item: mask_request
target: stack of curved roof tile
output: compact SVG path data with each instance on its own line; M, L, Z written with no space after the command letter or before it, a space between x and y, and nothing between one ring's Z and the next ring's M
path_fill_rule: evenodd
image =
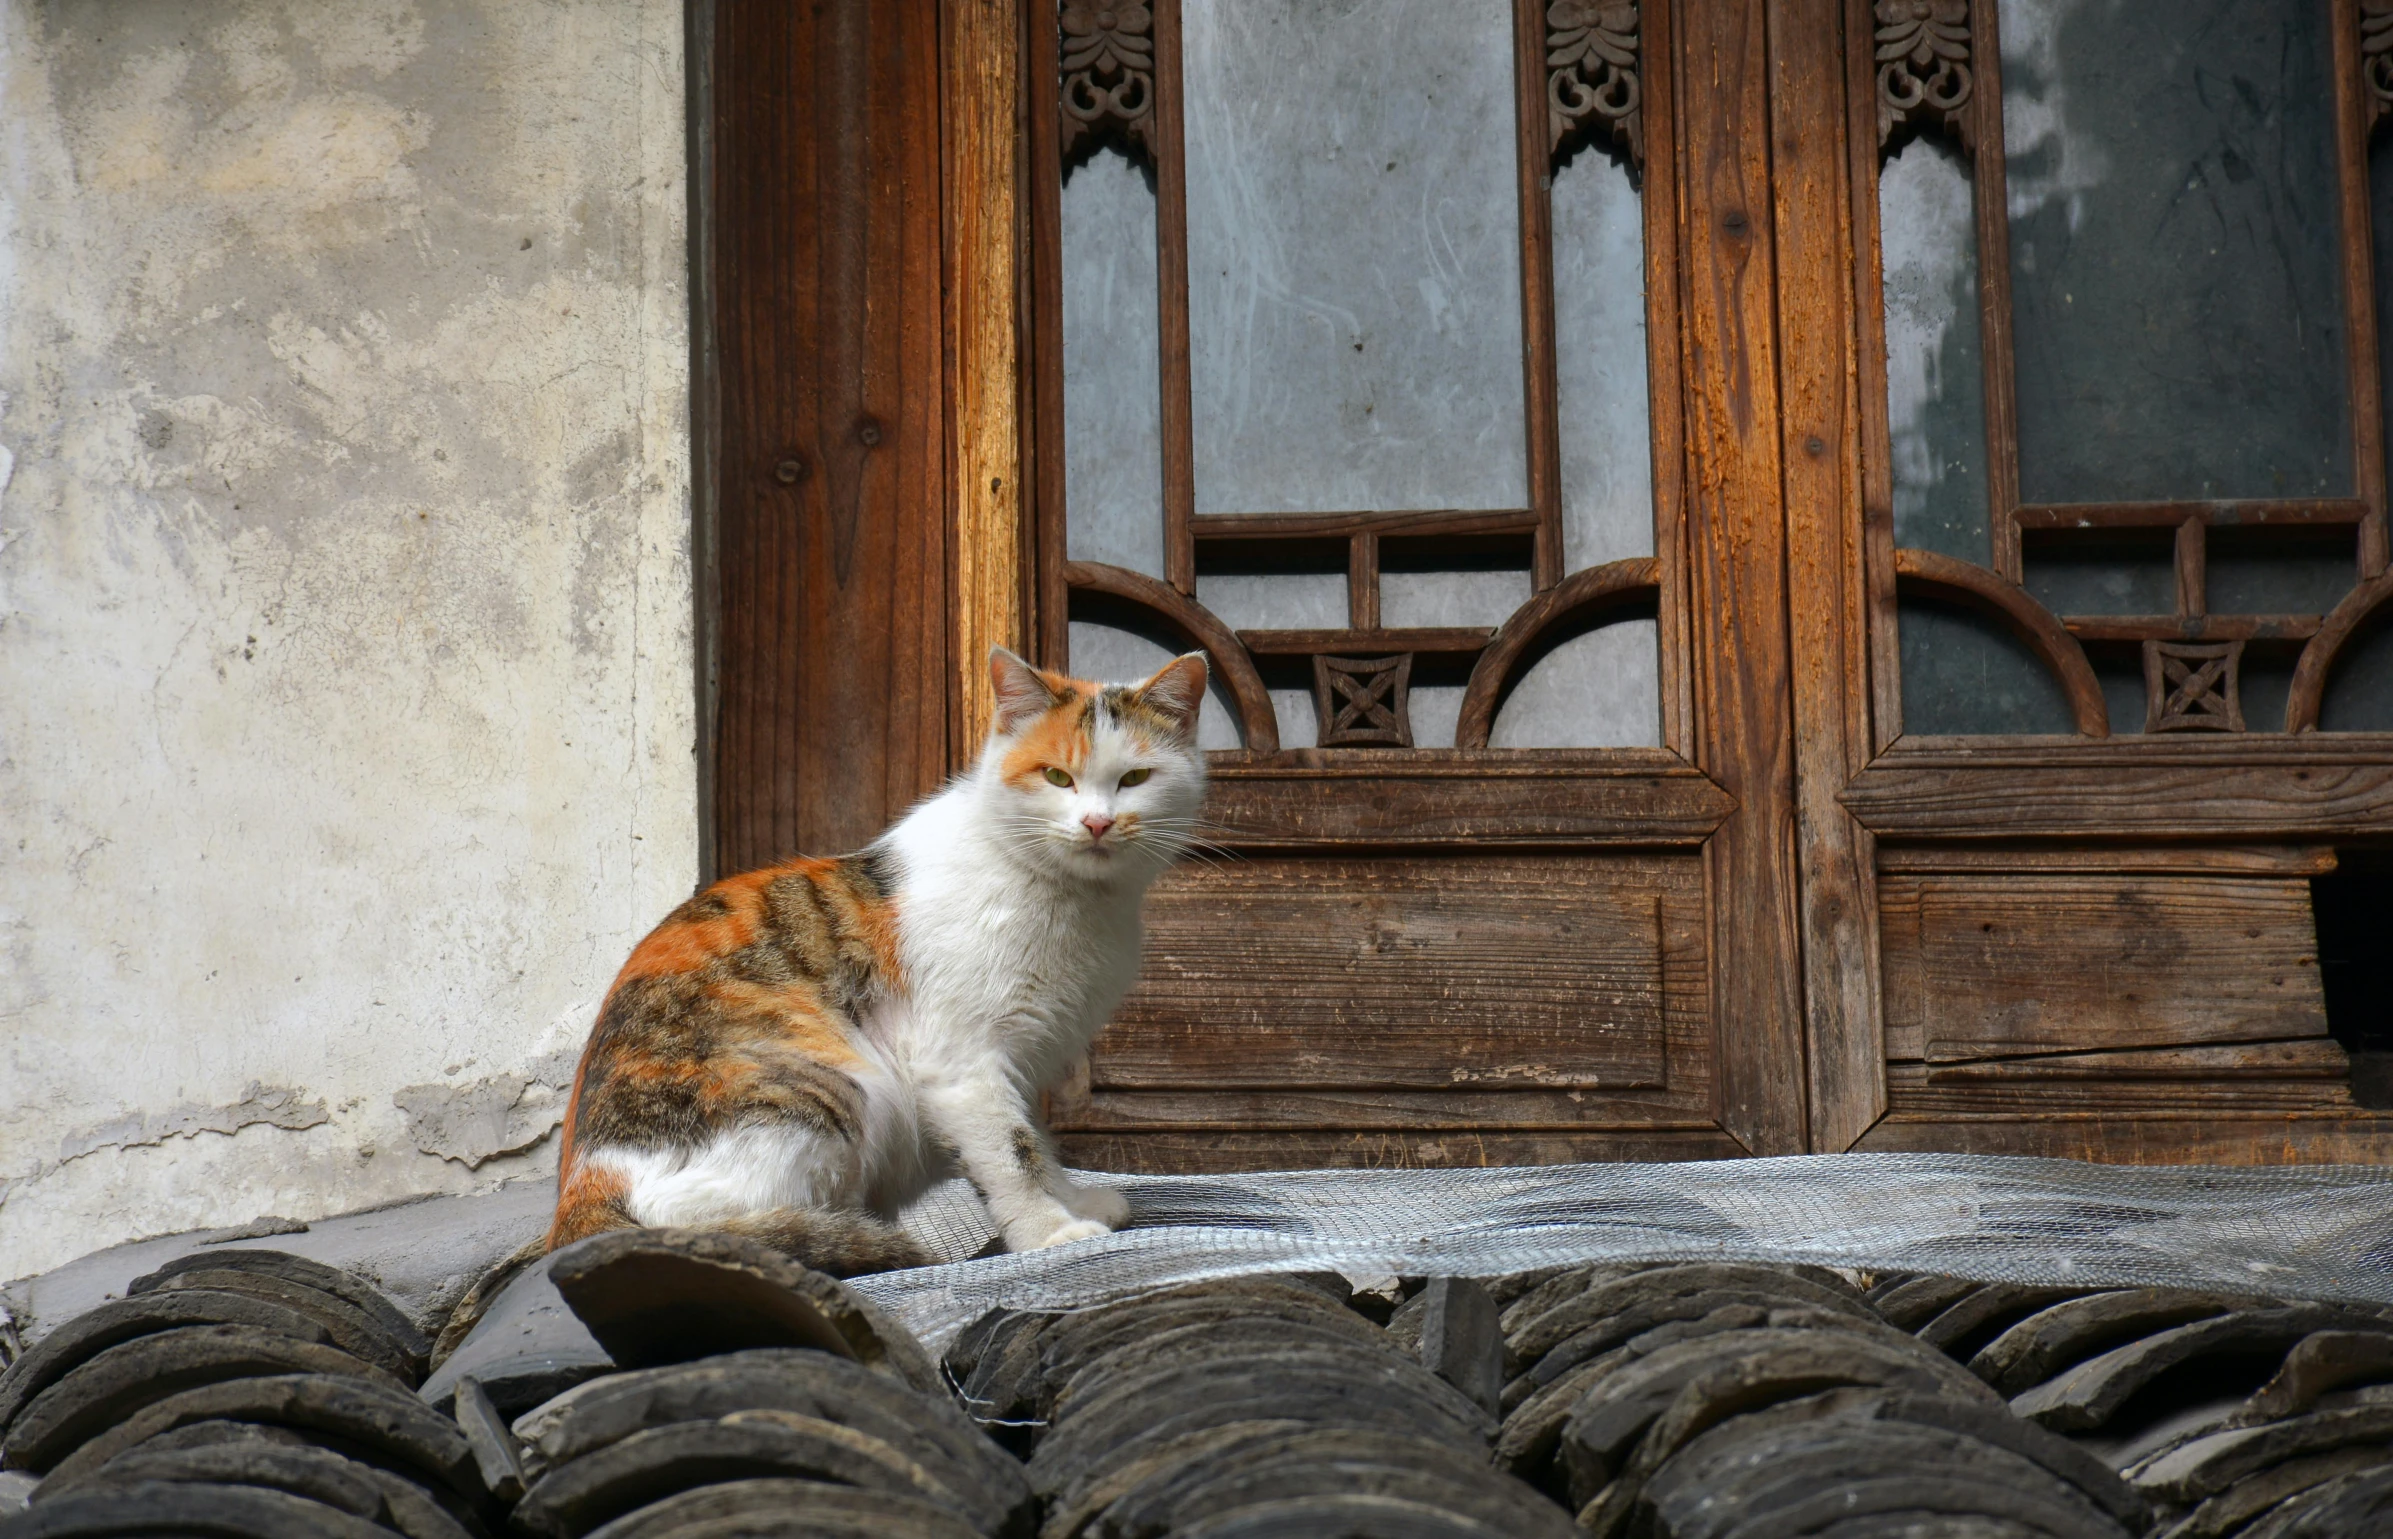
M993 1310L958 1335L940 1362L856 1292L748 1240L684 1231L625 1231L584 1242L474 1296L437 1340L356 1276L274 1251L195 1252L54 1330L0 1376L0 1487L32 1487L0 1539L158 1535L589 1539L881 1539L1671 1539L2313 1539L2393 1532L2393 1310L2163 1289L2067 1289L1736 1263L1583 1266L1486 1280L1404 1278L1358 1294L1335 1275L1246 1277L1182 1286L1075 1313Z

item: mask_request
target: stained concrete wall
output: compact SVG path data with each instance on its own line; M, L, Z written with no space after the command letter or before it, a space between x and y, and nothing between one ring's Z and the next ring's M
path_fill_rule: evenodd
M0 1055L0 1277L28 1274L117 1239L281 1214L306 1218L410 1192L483 1187L551 1161L566 1071L609 975L637 934L688 891L696 868L689 578L682 25L676 0L0 0Z

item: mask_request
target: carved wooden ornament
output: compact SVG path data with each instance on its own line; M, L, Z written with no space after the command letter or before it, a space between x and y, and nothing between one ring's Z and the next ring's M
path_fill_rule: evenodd
M1636 0L1555 0L1547 9L1547 93L1549 109L1549 151L1559 165L1566 141L1589 142L1603 132L1624 148L1633 165L1642 169L1644 154L1641 113L1642 89L1639 74L1639 12Z
M1059 9L1060 137L1064 163L1074 164L1089 141L1111 139L1153 160L1152 130L1154 95L1153 12L1143 0L1099 4L1099 0L1065 0Z
M1975 89L1971 64L1969 0L1875 0L1875 57L1878 63L1878 113L1880 148L1889 148L1898 130L1940 128L1956 137L1965 150L1975 147L1970 110Z
M2147 733L2198 730L2241 732L2246 730L2239 699L2239 671L2243 641L2203 644L2146 641L2143 646L2148 699Z
M1369 745L1413 746L1408 706L1411 653L1377 659L1352 659L1317 655L1313 658L1316 707L1320 725L1318 744L1322 747Z
M2393 0L2360 0L2361 57L2367 92L2367 122L2372 131L2393 109Z

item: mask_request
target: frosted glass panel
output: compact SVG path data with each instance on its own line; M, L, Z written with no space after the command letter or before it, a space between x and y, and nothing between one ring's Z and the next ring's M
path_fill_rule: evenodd
M1960 154L1940 141L1922 137L1911 141L1880 173L1881 239L1894 524L1898 546L1928 549L1983 565L1991 559L1985 476L1985 430L1973 189Z
M1196 584L1196 600L1233 629L1311 629L1344 628L1348 618L1348 581L1341 573L1199 575Z
M1562 644L1537 663L1518 682L1493 723L1489 746L1497 748L1661 747L1657 624L1651 620L1629 620L1596 629Z
M1195 497L1199 513L1517 507L1526 503L1511 7L1509 0L1186 0L1183 15Z
M1465 685L1426 685L1410 688L1407 711L1415 748L1449 749L1454 746L1460 711L1466 690Z
M1273 703L1282 749L1313 748L1318 743L1318 717L1314 698L1309 689L1273 689L1268 692Z
M2001 0L2000 21L2022 500L2032 502L2350 495L2352 488L2333 124L2330 16L2327 0Z
M1176 654L1170 649L1136 633L1090 622L1072 621L1068 633L1069 659L1067 667L1074 676L1109 683L1136 682L1150 677ZM1217 682L1199 711L1199 746L1206 749L1236 749L1242 745L1234 709L1224 702Z
M1624 167L1596 150L1584 151L1554 176L1551 195L1564 560L1566 572L1654 552L1654 533L1641 200Z
M1907 598L1899 607L1899 640L1903 729L1905 736L1967 734L2066 734L2074 731L2074 718L2061 688L2030 650L1999 624L1971 610ZM2114 732L2142 723L2140 678L2135 685L2137 701L2132 720L2112 706Z
M1533 595L1528 571L1491 570L1430 572L1383 571L1381 579L1381 617L1387 627L1497 627Z
M1160 578L1165 574L1162 505L1155 200L1142 172L1119 154L1106 150L1074 171L1064 183L1061 206L1067 548L1070 559L1110 563Z

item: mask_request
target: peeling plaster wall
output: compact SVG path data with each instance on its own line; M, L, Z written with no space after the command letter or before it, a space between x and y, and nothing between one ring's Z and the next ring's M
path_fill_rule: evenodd
M551 1163L564 1085L599 994L633 939L690 890L696 866L689 576L682 23L676 0L0 0L0 916L0 1278L31 1273L122 1238L281 1214L304 1219L418 1191L485 1188Z

